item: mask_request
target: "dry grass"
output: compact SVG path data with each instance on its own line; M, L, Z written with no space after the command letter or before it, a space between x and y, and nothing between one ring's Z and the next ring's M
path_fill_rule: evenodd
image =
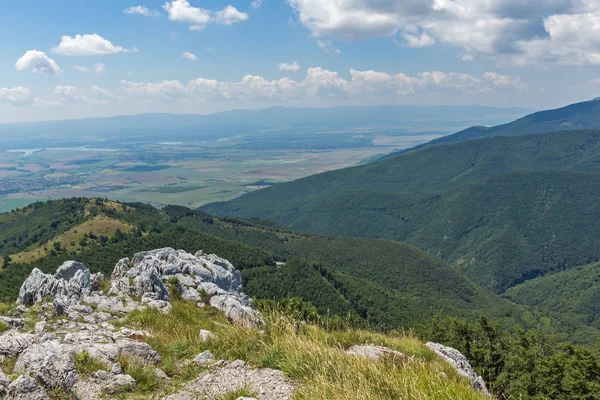
M194 304L176 301L171 312L166 315L152 309L129 314L127 323L151 332L152 336L146 339L165 360L164 370L179 382L201 372L200 368L180 367L182 361L190 358L204 350L211 350L216 357L232 361L240 358L255 367L266 367L279 369L299 384L294 399L299 400L328 399L339 400L352 398L361 400L414 399L448 399L461 400L486 398L471 389L466 381L449 366L430 351L416 338L400 334L391 336L358 330L327 332L315 326L293 323L277 315L268 316L264 332L260 333L228 324L222 315L213 310L197 308ZM377 361L346 355L345 350L351 345L364 343L383 345L402 352L409 357L402 359L384 359ZM219 339L205 343L200 342L198 336L200 329L210 329Z
M47 256L52 249L56 241L69 252L73 251L77 252L81 251L80 240L86 235L92 233L97 236L105 236L110 237L114 236L118 229L125 233L130 232L133 227L130 225L117 220L111 219L103 216L99 216L74 227L45 244L34 249L11 255L13 262L18 263L29 263Z

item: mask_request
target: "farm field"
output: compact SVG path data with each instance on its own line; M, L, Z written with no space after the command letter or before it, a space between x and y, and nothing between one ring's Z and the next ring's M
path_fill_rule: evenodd
M322 172L346 167L377 158L400 148L410 147L440 136L435 134L397 136L375 133L367 135L328 134L341 143L340 147L321 145L305 148L279 148L277 143L270 144L268 148L258 148L247 140L226 139L211 143L199 142L142 143L124 144L118 148L98 148L83 146L70 148L22 149L0 152L0 212L10 211L36 201L69 197L106 197L114 200L147 202L157 206L174 204L197 207L207 203L230 200L252 190ZM351 141L344 146L345 138Z

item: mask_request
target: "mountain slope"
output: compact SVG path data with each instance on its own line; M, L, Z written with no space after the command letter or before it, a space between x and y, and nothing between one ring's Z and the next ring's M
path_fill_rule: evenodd
M537 278L511 288L504 295L513 301L538 307L555 312L577 316L585 323L593 327L600 328L600 263L594 263L578 267Z
M600 194L600 131L574 131L516 137L483 139L411 152L369 165L324 173L248 194L230 202L204 206L203 210L218 215L229 215L270 219L292 228L316 233L381 238L405 241L457 265L473 280L497 292L552 270L571 267L594 261L600 257L600 249L593 239L599 235L599 215L596 200Z
M558 109L541 111L526 116L510 123L491 127L484 127L478 126L469 128L451 135L434 140L416 148L425 148L443 144L455 143L475 139L487 137L508 136L517 136L566 130L594 129L600 127L600 101L594 100L569 105Z
M214 218L204 213L177 206L169 206L162 210L139 204L119 204L123 209L111 217L135 225L133 230L104 241L88 238L86 244L74 254L62 250L28 264L11 263L0 272L0 296L7 301L15 299L22 282L34 267L50 273L65 260L75 260L85 263L94 271L110 273L116 260L149 248L171 247L193 252L199 249L226 257L241 271L248 294L264 299L279 299L297 296L314 304L321 313L350 318L363 324L387 330L425 324L439 313L471 319L484 315L508 328L519 326L527 328L540 327L547 332L559 334L560 339L590 343L598 332L562 317L553 316L549 319L537 310L516 305L480 288L444 262L406 244L381 240L308 235L255 225L244 221ZM104 200L75 200L71 202L103 208ZM29 208L52 206L52 202L24 208L23 223L27 223ZM63 206L68 208L71 201L63 201Z

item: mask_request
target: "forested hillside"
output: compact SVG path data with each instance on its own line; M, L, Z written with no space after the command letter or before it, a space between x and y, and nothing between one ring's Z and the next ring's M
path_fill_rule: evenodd
M205 206L204 210L216 214L270 219L295 229L322 234L338 234L405 241L455 265L476 282L499 293L515 285L550 271L586 264L600 259L600 247L596 238L600 236L600 217L597 201L600 192L600 131L576 131L567 133L559 132L521 137L484 139L412 152L374 164L322 174L252 193L230 202Z
M529 328L539 327L547 332L559 334L561 339L589 343L594 342L597 331L562 317L554 316L550 318L536 310L516 305L484 290L471 282L454 269L438 259L403 243L379 240L308 235L255 225L244 221L214 218L205 213L175 206L159 210L140 204L123 204L99 200L74 199L59 202L65 209L77 205L89 211L89 217L102 215L134 225L132 231L103 238L92 234L82 238L81 248L76 250L60 248L29 264L10 262L11 251L27 249L0 248L5 257L5 267L0 273L0 294L5 301L14 299L22 282L35 266L49 273L65 260L79 260L95 271L109 273L118 259L142 250L169 246L191 252L201 249L209 253L216 253L232 261L242 272L248 294L264 299L281 299L296 296L314 304L320 312L384 330L411 327L426 323L439 313L473 319L485 315L510 329L519 326ZM56 206L57 201L33 205L1 218L13 218L18 215L24 224L28 223L27 216L33 211ZM42 242L28 247L47 246Z
M510 289L504 294L507 298L522 304L527 304L556 312L577 316L583 322L595 328L600 328L600 263L595 263L570 269L543 276L526 282Z

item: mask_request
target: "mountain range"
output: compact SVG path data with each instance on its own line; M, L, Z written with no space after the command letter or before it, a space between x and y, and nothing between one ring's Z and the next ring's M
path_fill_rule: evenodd
M600 248L597 239L600 235L600 215L597 199L600 194L600 130L577 130L573 128L599 128L594 121L600 121L600 102L590 101L555 110L536 113L506 125L490 128L475 128L444 138L446 145L439 141L371 164L324 173L250 193L229 202L203 206L203 210L216 215L268 219L292 229L328 235L343 235L404 241L448 262L475 282L500 295L511 288L551 272L557 272L592 263L600 259ZM585 321L594 321L593 316L582 308ZM513 300L528 297L512 295ZM553 129L564 129L560 131L542 133ZM546 297L561 296L550 292ZM523 304L545 304L531 301ZM481 138L462 141L472 137Z

